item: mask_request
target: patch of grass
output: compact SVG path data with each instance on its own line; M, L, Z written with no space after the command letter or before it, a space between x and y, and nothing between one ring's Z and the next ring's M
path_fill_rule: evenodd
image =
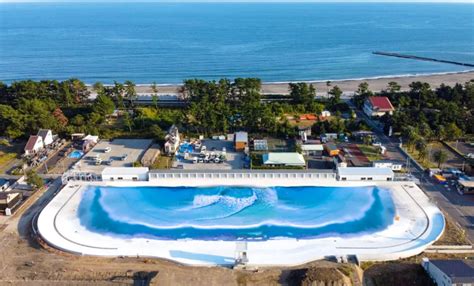
M150 167L152 169L169 169L172 165L173 157L163 156L159 156L153 163Z
M381 153L380 155L379 147L375 146L362 144L357 144L358 147L362 152L369 160L370 161L374 161L381 160L382 158Z
M366 262L361 262L360 266L363 271L364 269L364 271L371 267L372 265L376 264L376 262L370 261L364 261Z

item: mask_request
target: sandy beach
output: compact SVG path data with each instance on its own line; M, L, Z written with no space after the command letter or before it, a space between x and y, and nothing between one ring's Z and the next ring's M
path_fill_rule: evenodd
M474 79L474 71L470 71L466 72L427 75L402 76L377 78L345 80L331 80L331 86L337 85L342 89L344 93L349 94L357 90L359 84L363 82L368 82L369 86L372 91L380 91L386 88L389 82L394 81L401 85L402 89L405 90L409 88L409 84L415 81L420 81L429 83L433 87L437 87L443 83L446 85L453 85L457 83L464 83L473 79ZM288 93L288 83L263 83L262 88L262 93L267 94L284 94ZM177 93L180 85L159 85L158 87L159 93ZM320 81L305 81L313 83L316 87L318 93L326 93L327 88L325 79ZM152 92L150 85L138 85L136 89L138 93L145 93Z

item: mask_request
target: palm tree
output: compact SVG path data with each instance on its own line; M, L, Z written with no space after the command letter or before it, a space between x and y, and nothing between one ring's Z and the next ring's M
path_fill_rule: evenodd
M157 108L158 110L158 100L159 100L157 95L155 94L152 95L152 100L156 110Z
M329 89L331 85L331 81L326 81L327 92L327 96L329 99Z
M441 150L439 150L435 152L433 156L436 163L437 161L438 165L438 168L441 168L441 166L445 161L446 163L447 157L447 153Z

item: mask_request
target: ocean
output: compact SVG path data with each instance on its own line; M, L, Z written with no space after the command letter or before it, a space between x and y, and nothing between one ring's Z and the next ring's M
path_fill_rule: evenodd
M474 63L474 4L455 4L305 3L292 4L196 3L80 3L69 4L47 3L26 4L0 3L0 80L6 82L27 79L64 79L76 77L88 83L131 80L137 83L179 83L188 78L217 79L223 77L258 77L267 82L363 78L404 75L441 73L463 71L469 68L454 65L395 58L373 55L372 51L388 51L462 62Z

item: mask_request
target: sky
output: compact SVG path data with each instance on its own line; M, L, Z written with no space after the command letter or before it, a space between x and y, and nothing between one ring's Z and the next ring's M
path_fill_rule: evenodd
M0 0L0 3L23 3L27 2L32 3L46 2L65 3L92 2L107 2L111 3L116 2L165 2L169 3L178 2L217 2L215 3L224 2L243 2L247 3L276 2L289 2L287 3L296 2L345 2L349 3L360 2L392 2L396 3L409 2L437 3L473 3L474 5L474 0L298 0L294 1L290 0Z

